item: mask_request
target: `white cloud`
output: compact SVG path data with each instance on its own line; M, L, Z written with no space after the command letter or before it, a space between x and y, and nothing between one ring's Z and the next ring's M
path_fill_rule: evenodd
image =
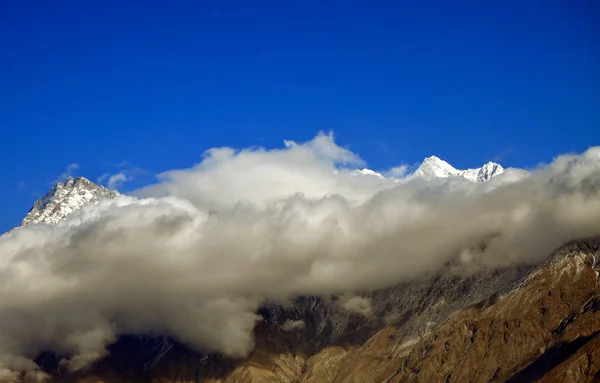
M286 320L282 326L281 325L281 330L291 332L303 329L305 326L305 324L303 320Z
M105 173L96 179L96 183L99 184L104 184L106 180L107 180L110 175L109 173Z
M372 306L371 301L369 298L361 296L353 296L351 297L343 297L340 303L340 305L343 309L347 311L365 316L369 316L372 312Z
M107 186L110 189L117 189L120 184L129 180L129 178L124 171L119 173L115 174L108 177Z
M389 170L389 176L397 178L399 178L403 177L407 175L409 171L409 166L405 164L394 167Z
M600 234L600 148L593 148L581 155L560 156L551 164L528 173L508 172L482 185L459 179L434 180L404 179L397 182L384 178L358 174L345 166L363 164L357 155L336 145L331 135L321 134L307 143L289 143L279 150L218 148L207 151L203 161L192 168L162 173L159 183L138 192L144 199L122 196L87 206L55 226L31 225L0 236L0 286L4 298L0 304L0 374L17 370L35 370L30 359L43 349L72 356L64 362L74 369L103 356L107 346L122 334L161 333L179 338L192 348L244 356L253 348L252 330L258 318L254 312L266 300L284 300L300 295L356 294L365 290L384 287L406 281L436 269L452 259L468 267L493 267L522 262L537 262L566 240ZM359 298L346 300L345 308L368 314L370 303ZM464 253L486 241L486 251Z
M97 179L97 183L105 186L109 189L116 190L122 187L124 183L129 182L135 179L142 177L152 175L149 171L133 165L127 161L123 161L115 165L112 165L122 169L118 172L113 174L109 173L104 173Z
M339 194L354 202L364 201L378 191L393 186L394 181L386 179L380 180L354 177L354 168L345 168L350 165L354 166L365 164L358 155L336 145L331 134L320 133L311 141L300 144L287 140L285 149L267 151L261 148L253 149L235 150L231 148L214 148L204 152L204 161L190 169L168 171L158 176L161 183L138 191L137 196L158 196L171 195L189 200L200 208L220 209L240 203L248 202L262 207L279 202L293 195L302 195L309 199L320 198L327 195Z
M79 164L75 163L70 163L67 167L63 173L54 181L54 183L59 182L57 181L63 182L68 179L68 178L73 176L74 172L80 167Z

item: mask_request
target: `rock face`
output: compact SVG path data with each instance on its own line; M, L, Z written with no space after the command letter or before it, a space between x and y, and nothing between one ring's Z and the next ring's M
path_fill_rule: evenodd
M118 192L106 189L102 186L97 185L83 177L71 178L70 177L64 182L59 182L43 197L36 201L22 222L22 226L39 223L54 224L64 218L69 214L85 205L103 198L109 198L118 195Z
M562 248L537 270L530 274L520 286L492 305L472 308L456 312L441 326L415 346L402 362L397 372L388 382L432 381L459 382L463 381L484 382L497 381L528 382L537 380L562 382L569 381L596 381L600 376L600 352L597 347L600 343L600 313L600 290L598 284L597 260L600 255L600 240L575 242Z

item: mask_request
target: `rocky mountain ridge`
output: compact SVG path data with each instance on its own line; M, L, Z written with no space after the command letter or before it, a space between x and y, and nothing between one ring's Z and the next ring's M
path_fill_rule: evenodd
M36 201L22 222L22 226L39 223L54 224L64 218L69 214L87 204L96 202L104 198L112 198L119 194L117 191L107 189L104 187L96 184L83 177L70 177L64 182L58 182L40 199Z

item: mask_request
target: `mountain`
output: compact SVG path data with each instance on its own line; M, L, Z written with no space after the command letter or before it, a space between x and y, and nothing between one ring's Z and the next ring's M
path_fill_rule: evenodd
M59 182L53 187L40 199L36 201L22 222L22 226L39 223L54 224L58 222L74 211L87 204L95 202L103 198L111 198L120 194L117 192L96 184L84 177L70 177L64 182ZM412 175L425 178L437 177L444 178L452 176L463 177L473 182L484 182L504 172L504 168L497 163L489 162L480 168L463 170L457 170L449 164L435 156L427 157ZM357 174L375 176L379 178L385 178L382 174L366 168L354 171Z
M458 170L445 161L435 156L431 156L426 158L413 174L417 176L428 178L433 177L447 178L448 177L455 176L462 177L473 182L484 182L489 180L493 177L501 174L504 172L504 168L499 164L493 162L489 162L479 168L462 170Z
M287 383L464 382L591 382L600 380L600 238L568 242L539 264L514 266L459 275L451 262L437 272L413 281L374 291L364 291L357 297L370 303L370 310L362 312L344 309L342 296L321 297L303 296L284 306L266 301L257 313L261 318L254 330L255 348L246 359L236 360L216 354L205 354L190 350L177 340L155 334L144 336L123 336L109 348L109 354L87 370L70 373L59 362L59 356L45 352L36 359L38 365L50 375L52 383L165 383L186 382L219 383ZM58 184L42 199L36 202L23 224L38 222L54 223L86 203L112 197L117 194L80 177ZM437 160L427 161L428 168L443 176L459 175ZM476 174L491 177L499 172L492 167L483 166Z
M83 177L70 177L64 182L59 182L52 188L40 199L36 201L22 222L22 226L39 223L54 224L61 220L74 211L85 205L99 200L103 198L112 198L120 193L107 189L94 183Z
M192 352L174 339L126 336L110 347L109 355L89 370L74 374L66 373L51 356L45 356L38 361L56 382L75 383L193 382L214 383L259 383L436 382L596 382L600 377L600 293L597 258L600 253L600 238L572 242L560 248L539 265L513 267L462 276L441 272L428 278L364 294L372 301L373 309L368 315L344 312L331 300L315 297L298 297L292 305L284 307L267 304L257 312L263 318L255 328L255 349L245 360L234 360L218 355ZM289 326L300 322L302 326Z
M416 177L428 179L437 178L460 177L464 178L472 182L480 183L488 181L492 178L503 173L504 169L499 163L489 162L480 167L471 169L461 170L455 168L447 162L436 156L431 156L424 159L420 166L408 177ZM355 174L374 176L382 179L386 177L382 174L367 168L354 170ZM393 174L390 176L393 178Z

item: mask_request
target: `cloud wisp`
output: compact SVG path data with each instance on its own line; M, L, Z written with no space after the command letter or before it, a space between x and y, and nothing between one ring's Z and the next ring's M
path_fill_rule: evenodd
M97 181L100 184L105 184L108 189L114 190L118 189L120 185L121 185L125 182L129 181L131 179L124 170L114 174L110 174L106 173L100 176Z
M266 300L284 301L299 295L346 294L393 285L436 270L451 259L470 267L499 267L526 262L537 262L565 241L600 234L600 148L591 148L583 154L559 156L550 164L528 173L512 169L482 185L456 178L427 181L411 177L392 179L353 171L354 167L365 165L358 155L336 144L332 135L320 134L307 143L288 142L279 150L215 148L206 152L202 162L189 169L169 171L159 176L159 183L133 193L138 197L122 196L83 208L56 225L32 225L0 236L0 381L21 371L39 374L32 360L40 351L51 350L64 357L63 363L72 369L82 368L105 355L106 347L123 334L163 334L173 336L195 349L242 357L253 348L252 331L257 320L256 309ZM347 310L369 313L369 301L355 299L344 302ZM485 241L485 250L471 251Z
M127 161L123 161L120 163L111 165L122 169L115 173L104 173L97 179L97 183L103 185L112 190L118 190L126 183L133 181L141 177L146 177L151 176L151 172L133 165Z
M59 175L57 179L53 181L53 183L62 182L66 181L69 177L72 177L76 170L79 169L80 165L76 163L72 163L67 166L67 167L63 173Z

